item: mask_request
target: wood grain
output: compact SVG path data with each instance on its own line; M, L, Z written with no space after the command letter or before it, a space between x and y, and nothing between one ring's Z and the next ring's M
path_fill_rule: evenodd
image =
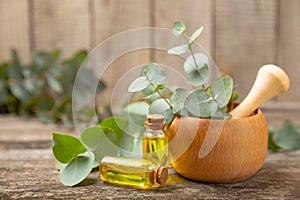
M40 50L45 50L49 51L57 48L61 49L63 53L63 57L68 57L72 55L79 49L84 49L88 50L90 45L89 30L89 16L88 1L74 0L59 1L59 0L44 1L34 0L33 3L34 25L34 29L35 49Z
M279 1L280 3L279 34L278 60L280 66L284 67L289 75L291 79L291 87L286 95L279 96L279 101L284 102L290 101L291 102L299 102L300 96L300 81L299 77L300 71L299 63L300 49L300 1L296 0L291 0L287 2L285 1Z
M59 181L59 172L56 170L54 158L51 151L51 134L52 130L67 132L63 127L57 127L40 123L36 120L30 120L19 118L12 116L0 116L0 198L5 199L107 199L196 199L262 199L300 199L300 192L298 187L300 183L300 151L285 151L277 153L269 153L263 166L259 172L251 178L244 181L230 184L212 184L190 181L178 175L172 170L169 171L170 175L168 182L165 186L156 191L146 191L105 184L100 180L98 171L93 172L79 185L75 187L64 187ZM278 120L279 113L282 117L282 111L271 112L270 110L266 115L272 123ZM295 119L299 119L299 111L291 114ZM10 129L14 130L14 137L9 137L12 133ZM39 146L34 145L40 140L41 141ZM18 142L23 144L18 146Z
M31 55L30 55L29 32L29 22L28 5L28 1L8 0L1 0L0 3L0 51L1 49L0 58L0 62L6 61L10 60L11 56L10 51L12 49L16 49L20 55L21 59L27 62L30 60Z
M112 45L106 48L106 52L101 55L97 55L98 61L97 67L105 68L106 69L102 77L107 86L107 90L100 97L102 102L109 102L110 100L114 101L116 105L120 104L120 100L126 103L128 102L127 93L127 88L132 80L133 80L138 76L139 72L138 69L134 75L129 72L139 66L140 66L149 61L150 50L145 49L129 52L123 55L116 55L119 50L128 47L136 45L138 46L142 42L147 41L148 36L146 34L145 37L141 36L133 38L129 36L124 38L120 41L112 42ZM94 5L95 37L94 41L95 41L94 47L99 44L98 48L101 48L101 43L107 39L111 39L114 40L113 36L116 34L133 29L146 27L150 26L149 21L149 5L151 1L145 0L129 0L125 1L121 0L112 1L104 0L95 0ZM112 55L116 56L113 62L105 66L103 64L103 60Z
M186 34L190 37L195 30L197 30L200 26L204 26L204 30L198 39L196 44L194 46L201 46L209 55L213 54L212 52L211 41L213 40L211 15L212 17L212 8L211 1L207 0L188 0L183 2L181 1L164 0L164 1L155 0L154 2L153 17L152 22L155 27L164 28L171 30L174 22L179 20L185 24L187 29ZM168 34L162 33L166 36L162 36L157 34L154 34L155 43L165 47L167 49L161 50L154 50L153 56L153 60L165 66L167 71L168 84L170 85L183 87L184 85L188 85L186 80L186 76L184 72L183 67L184 60L181 56L171 55L167 54L167 50L175 46L185 44L186 41L182 38L175 37L172 33ZM183 85L178 85L180 83Z
M246 179L254 175L261 167L265 159L267 151L268 133L267 124L264 115L259 111L257 114L247 118L224 120L226 121L219 120L201 119L186 117L176 117L166 131L169 141L169 156L171 164L176 172L183 176L193 180L216 183L230 183ZM182 151L182 144L187 144L187 151ZM189 145L189 139L191 142Z
M235 84L239 86L235 89L240 92L240 99L243 99L250 89L255 79L258 68L264 64L276 62L275 55L276 57L277 39L276 35L277 27L277 1L248 1L230 0L228 1L216 0L215 7L215 48L215 60L221 71L231 74L233 76Z

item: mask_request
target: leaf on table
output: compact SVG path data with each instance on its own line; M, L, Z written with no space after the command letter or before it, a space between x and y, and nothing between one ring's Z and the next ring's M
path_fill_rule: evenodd
M79 183L85 179L88 176L92 169L94 165L94 156L90 151L89 153L88 151L83 154L81 154L75 157L71 162L64 166L62 166L62 170L60 172L60 180L63 185L68 186L73 186Z
M273 138L275 133L279 132L278 131L275 127L269 125L268 128L268 150L275 152L276 152L281 149L280 148L276 143L275 143Z
M84 147L78 139L72 136L63 134L53 133L52 150L55 157L59 162L64 163L68 163L76 157L77 155L85 153L87 149Z
M124 132L128 124L128 119L121 117L111 117L104 120L100 123L100 127L104 128L104 127L109 129L113 131L116 135L116 138L118 142L121 136Z
M98 127L89 127L82 132L80 138L83 143L87 146L88 150L92 152L98 160L100 160L105 156L109 155L112 156L116 156L118 152L118 147L116 144L117 140L116 133L115 133L110 129Z
M282 127L279 131L275 132L273 137L274 141L279 147L289 150L293 150L300 149L300 128L290 120L285 120L283 123Z

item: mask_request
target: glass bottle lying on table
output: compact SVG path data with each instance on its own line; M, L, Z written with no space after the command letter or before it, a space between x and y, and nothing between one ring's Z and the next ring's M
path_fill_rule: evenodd
M142 189L156 189L160 186L165 184L168 178L168 169L165 167L158 167L150 162L149 160L141 159L130 158L116 157L112 157L106 156L101 160L100 167L100 176L103 181L107 183L111 183L119 185L129 186Z

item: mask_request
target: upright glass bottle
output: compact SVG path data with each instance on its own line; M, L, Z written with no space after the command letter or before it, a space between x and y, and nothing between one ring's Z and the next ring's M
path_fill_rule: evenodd
M125 158L119 157L112 157L106 156L101 160L100 167L100 176L103 181L109 183L113 183L118 185L122 185L129 186L142 189L155 189L162 185L166 183L168 176L168 169L164 167L157 167L149 161L144 159Z
M164 124L165 126L164 119L164 115L152 114L147 116L147 120L145 123L146 130L143 137L143 158L144 158L151 161L151 162L157 166L161 166L166 167L168 166L168 140L166 136L164 135L163 130Z

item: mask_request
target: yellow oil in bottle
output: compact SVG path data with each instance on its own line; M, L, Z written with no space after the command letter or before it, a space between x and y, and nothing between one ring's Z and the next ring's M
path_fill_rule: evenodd
M158 168L149 161L144 159L123 158L119 157L105 157L101 160L100 167L100 176L103 181L107 183L113 183L113 184L129 186L142 189L156 189L161 185L165 184L168 176L168 172L167 168L161 168L163 167Z
M166 136L164 134L162 130L164 126L164 115L153 114L147 116L147 120L145 123L146 130L143 137L143 158L149 160L154 164L157 166L162 166L167 167L168 163L168 140Z
M158 166L165 166L165 168L168 164L168 141L167 137L163 135L153 136L147 136L147 135L143 137L143 158L149 160L154 164Z

